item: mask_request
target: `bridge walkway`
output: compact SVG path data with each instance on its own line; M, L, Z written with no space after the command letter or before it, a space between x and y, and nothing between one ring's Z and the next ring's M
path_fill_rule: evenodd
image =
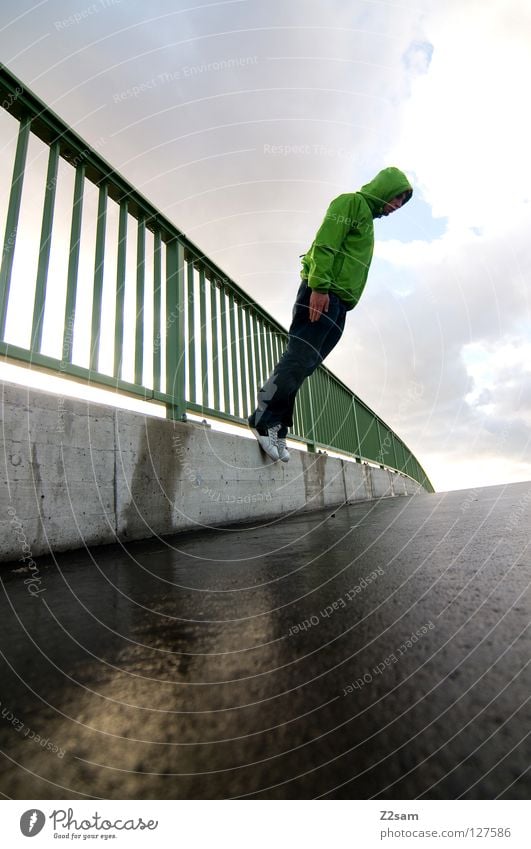
M2 699L0 790L10 798L237 798L529 799L529 615L531 483L522 484L358 503L337 509L220 530L192 532L166 539L61 555L32 575L20 563L3 566L0 624ZM27 577L39 579L31 596Z

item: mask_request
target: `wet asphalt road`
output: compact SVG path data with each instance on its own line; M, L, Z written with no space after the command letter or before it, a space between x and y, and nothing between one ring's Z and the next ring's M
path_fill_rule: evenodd
M0 566L2 581L0 632L1 661L0 790L7 798L242 798L525 799L530 796L530 674L531 482L503 487L364 502L329 511L277 519L262 527L241 527L75 553L40 566L39 594L33 598L24 582L32 575L19 564Z

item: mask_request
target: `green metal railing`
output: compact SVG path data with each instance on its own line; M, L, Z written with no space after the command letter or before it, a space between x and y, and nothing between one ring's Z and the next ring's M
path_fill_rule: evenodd
M212 261L4 67L0 65L0 114L17 140L11 161L4 155L2 167L6 181L5 228L0 276L0 354L59 374L165 404L168 417L178 419L190 412L243 425L255 404L256 392L282 353L288 333ZM293 437L314 450L319 447L394 469L418 481L429 491L433 489L422 467L399 437L323 365L305 382L296 402ZM31 317L21 329L29 308Z

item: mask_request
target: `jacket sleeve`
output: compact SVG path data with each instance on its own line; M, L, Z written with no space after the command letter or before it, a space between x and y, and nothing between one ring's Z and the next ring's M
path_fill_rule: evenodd
M320 292L328 292L331 284L334 261L338 252L340 252L346 236L350 228L356 224L355 211L357 207L355 195L351 194L343 194L334 199L331 203L322 224L317 233L309 254L309 262L308 285L313 289Z

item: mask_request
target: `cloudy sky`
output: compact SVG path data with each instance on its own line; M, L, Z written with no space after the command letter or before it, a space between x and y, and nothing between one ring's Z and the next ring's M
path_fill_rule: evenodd
M395 164L407 173L415 187L414 199L402 210L376 224L376 250L368 285L359 306L349 315L344 338L326 363L404 439L423 465L438 491L531 479L531 314L529 293L531 202L529 83L531 76L531 8L526 0L418 0L414 3L364 0L244 0L202 3L191 0L68 0L3 0L0 12L0 59L276 318L287 326L299 277L299 255L308 248L332 197L358 188L384 166Z

